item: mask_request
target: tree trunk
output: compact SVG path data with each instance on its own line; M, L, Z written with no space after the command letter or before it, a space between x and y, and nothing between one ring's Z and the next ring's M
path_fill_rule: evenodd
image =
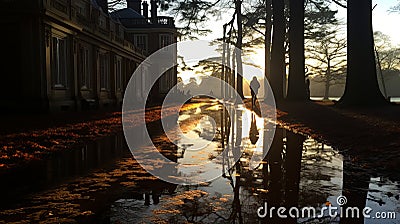
M329 100L329 92L330 86L331 74L330 59L328 55L327 64L327 70L325 78L325 89L324 100Z
M281 101L284 97L283 92L284 79L285 71L285 51L284 47L285 33L285 27L284 4L284 0L272 0L273 14L273 36L272 40L271 61L271 85L275 98L277 102Z
M223 36L222 43L223 47L222 56L222 64L221 75L221 79L225 82L227 82L226 77L226 62L225 58L226 54L226 32L227 24L223 25ZM226 100L225 97L226 97L225 88L225 83L221 82L221 99Z
M242 56L241 52L243 43L243 34L242 13L242 9L241 11L242 4L242 0L236 0L237 23L238 30L238 34L236 46L237 49L240 49L240 51L237 51L236 54L237 71L236 76L237 82L236 80L237 88L237 92L239 96L243 99L244 98L243 91L243 69Z
M322 99L326 100L329 100L329 95L330 83L328 78L326 81L325 79L325 89L324 98Z
M377 77L374 53L374 45L372 25L372 0L365 0L361 1L355 0L347 0L347 17L348 15L347 30L348 34L347 55L348 67L345 91L343 96L340 101L340 104L346 106L368 106L384 104L386 102L379 89Z
M307 98L305 79L305 72L304 39L304 0L289 0L290 8L289 33L289 67L288 90L288 94L287 99L291 100L302 101L306 100Z
M271 0L266 0L266 19L265 38L265 77L266 77L268 81L270 81L271 65L271 44L272 24L272 9Z
M232 99L236 100L238 100L233 98L237 95L234 93L235 89L238 94L238 88L236 86L236 79L238 72L237 74L237 69L236 65L237 61L236 62L237 58L236 56L238 52L237 53L237 48L234 48L233 52L232 50L232 84L231 84L233 88L231 93Z
M228 44L227 42L226 57L226 76L227 82L233 89L232 82L232 74L231 57L231 47L229 42L231 41L230 36L227 40ZM227 90L226 88L226 93L227 99L231 99L231 92L229 88Z
M271 0L266 0L266 14L265 41L265 78L270 84L271 80L271 44L272 24L272 9ZM264 88L264 97L265 99L270 96L268 96L268 90L265 85Z

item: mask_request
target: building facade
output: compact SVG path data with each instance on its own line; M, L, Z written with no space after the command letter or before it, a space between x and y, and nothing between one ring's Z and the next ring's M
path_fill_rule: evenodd
M0 89L0 109L4 110L29 111L66 111L111 108L116 108L121 105L127 83L136 69L151 52L146 46L152 46L152 40L145 45L131 36L137 37L135 29L140 29L140 35L144 34L151 35L155 32L164 32L165 28L173 33L175 26L152 23L148 25L147 31L140 25L127 27L117 18L109 14L106 0L34 0L30 1L16 0L3 2L0 8L2 15L0 21L3 31L2 51L4 55L1 68ZM170 89L176 84L176 72L170 72L157 85ZM134 82L135 88L138 89L135 100L141 101L145 100L141 93L147 88L144 76ZM161 99L162 92L158 89L152 93L154 98ZM128 7L133 4L128 0ZM132 24L135 18L130 18Z
M157 5L156 0L150 0L150 11L149 9L149 5L146 1L136 0L127 0L127 8L117 10L111 13L111 17L123 25L126 30L126 38L136 46L143 49L145 55L148 56L165 47L172 44L177 43L178 33L172 17L159 16L157 12ZM177 83L177 67L175 66L170 69L159 78L152 89L150 98L157 102L161 102L166 95ZM167 52L166 56L163 64L175 64L177 59L176 52L177 50L175 45L173 52Z

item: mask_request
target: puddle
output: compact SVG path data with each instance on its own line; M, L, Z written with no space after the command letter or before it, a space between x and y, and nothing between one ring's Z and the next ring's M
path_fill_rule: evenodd
M47 159L43 161L38 161L33 163L27 167L18 168L2 175L2 183L8 183L0 185L1 199L0 206L8 205L8 203L17 201L26 194L37 191L43 190L56 185L70 179L87 174L93 169L104 168L112 164L117 159L124 157L130 156L129 152L126 146L123 135L121 134L114 136L110 136L95 142L90 143L74 149L56 152Z
M309 137L279 128L273 131L271 124L245 108L229 108L221 114L221 106L215 103L183 112L176 120L184 133L174 132L177 136L176 147L166 141L166 137L159 134L158 123L151 126L155 134L150 133L157 144L177 162L174 173L183 174L188 178L197 178L203 181L201 184L188 186L168 183L158 180L147 173L131 158L121 135L111 137L76 150L63 152L29 170L22 170L14 175L2 179L10 185L1 185L3 194L15 195L19 192L30 192L36 194L24 198L24 203L9 202L7 210L0 211L0 223L3 216L13 221L76 221L84 223L95 220L95 223L340 223L346 219L332 218L324 211L322 217L316 218L280 219L276 215L262 219L258 217L257 211L262 205L304 208L313 206L318 213L327 205L338 206L337 197L343 195L347 200L346 206L369 207L375 212L395 212L396 218L391 220L367 219L351 220L351 223L400 223L400 185L398 181L383 176L369 176L354 168L355 162L350 157L342 155L338 150ZM229 120L225 112L234 114ZM267 152L268 156L264 159L262 155ZM242 154L236 149L242 149Z
M154 204L150 199L145 204L145 199L120 198L111 205L109 218L112 223L246 223L280 222L276 215L267 219L260 219L257 214L257 209L266 202L270 205L288 207L293 206L300 209L306 207L314 206L317 216L328 204L339 207L337 200L337 196L346 195L349 205L363 208L367 206L375 212L396 212L396 219L386 220L390 223L395 223L400 221L399 183L388 180L384 178L361 176L354 172L347 172L349 161L335 149L314 139L279 128L276 130L275 137L266 159L254 169L250 168L250 161L253 153L262 152L269 143L265 143L265 122L250 111L245 109L239 109L235 110L237 120L231 123L231 128L221 127L221 119L214 119L215 125L210 125L209 117L218 116L217 112L220 107L212 106L203 110L207 117L199 121L194 129L185 134L188 139L182 138L178 143L178 173L185 169L184 164L203 164L200 169L192 172L217 174L226 173L222 176L197 186L184 186L178 185L173 193L164 191ZM239 143L244 152L241 156L240 161L230 169L223 169L223 162L215 163L207 162L223 151L223 147L238 146ZM340 223L340 218L331 218L328 213L323 211L320 218L308 218L288 219L282 223ZM358 218L352 221L356 223L383 223L382 220ZM179 116L178 122L189 119L190 115L186 113ZM215 136L208 133L212 127L216 127ZM221 135L223 131L228 132L223 143ZM254 131L256 125L257 137L252 136ZM200 151L198 145L206 145ZM214 136L213 141L209 143L210 136ZM230 122L224 120L225 124Z

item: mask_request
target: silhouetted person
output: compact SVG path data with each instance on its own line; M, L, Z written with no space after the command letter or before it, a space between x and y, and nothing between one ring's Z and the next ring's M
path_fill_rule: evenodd
M260 87L260 84L255 76L254 76L251 82L250 83L251 90L252 104L252 108L254 108L257 97L258 91Z
M307 94L307 99L310 99L310 80L308 77L306 80L306 86L307 90L306 88Z

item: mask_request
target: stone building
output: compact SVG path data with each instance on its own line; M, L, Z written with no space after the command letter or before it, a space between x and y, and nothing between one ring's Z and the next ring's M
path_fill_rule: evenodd
M3 1L0 7L1 13L0 22L3 29L1 47L3 54L0 83L0 109L4 111L67 111L93 109L116 108L121 105L125 88L132 74L138 66L151 53L168 44L176 42L176 29L172 18L157 16L156 2L152 2L152 18L148 18L148 8L147 3L143 3L145 11L141 9L142 2L137 0L127 0L128 7L109 14L106 0L14 0L12 1ZM151 96L159 102L163 95L171 89L176 83L176 69L172 69L159 80ZM134 99L140 101L144 100L140 90L147 88L145 76L141 80L134 80L135 88L139 90Z
M149 13L149 6L146 1L136 0L127 0L127 8L117 10L111 13L112 18L120 22L126 29L126 38L139 47L144 50L145 55L149 55L164 47L177 42L177 30L174 24L174 21L172 17L160 16L157 13L157 5L156 0L150 0L150 16ZM159 103L177 82L177 68L175 67L166 72L156 83L153 87L150 98ZM176 48L174 52L170 52L170 54L166 54L165 60L172 60L176 62Z

